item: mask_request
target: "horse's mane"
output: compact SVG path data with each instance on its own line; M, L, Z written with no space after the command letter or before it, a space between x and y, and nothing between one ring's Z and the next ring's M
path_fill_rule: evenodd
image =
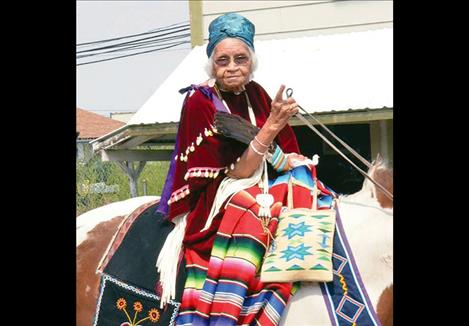
M368 176L369 175L377 182L383 186L387 190L393 195L393 169L388 167L384 159L378 154L377 158L372 164L372 166L368 172ZM393 208L393 201L388 197L384 193L384 192L377 187L370 181L367 178L364 183L364 188L366 183L371 184L365 186L372 189L372 194L377 200L383 208Z

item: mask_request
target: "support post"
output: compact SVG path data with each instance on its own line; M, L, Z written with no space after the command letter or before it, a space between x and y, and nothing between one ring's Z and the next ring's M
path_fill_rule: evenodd
M139 177L146 163L146 161L141 161L137 162L137 166L135 167L133 163L135 163L132 161L117 161L118 164L122 169L128 178L131 197L133 198L138 196L138 192L137 183Z

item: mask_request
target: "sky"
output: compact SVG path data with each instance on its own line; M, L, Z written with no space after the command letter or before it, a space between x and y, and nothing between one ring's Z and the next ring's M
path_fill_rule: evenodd
M191 50L190 42L170 49L86 65L77 66L76 70L77 80L77 107L109 117L111 112L136 112L164 81ZM189 5L187 0L171 1L77 1L77 44L140 33L182 22L189 23Z

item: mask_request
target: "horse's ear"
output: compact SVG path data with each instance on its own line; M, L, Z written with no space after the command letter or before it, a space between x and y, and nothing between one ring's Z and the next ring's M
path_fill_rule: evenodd
M372 165L375 166L379 166L383 164L383 159L381 155L379 154L381 153L377 153L376 159L372 162Z

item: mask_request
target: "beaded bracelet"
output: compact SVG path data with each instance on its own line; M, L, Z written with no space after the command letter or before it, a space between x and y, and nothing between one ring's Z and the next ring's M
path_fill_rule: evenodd
M272 156L272 165L274 165L274 162L279 158L277 157L283 153L280 147L280 146L277 145L276 149L273 155Z
M279 156L277 160L273 161L273 163L272 165L276 171L280 172L281 170L280 166L281 167L286 159L285 155L282 153L283 154Z
M288 160L286 156L285 157L283 161L279 167L278 166L277 172L281 172L285 171L284 168Z
M253 150L253 151L259 155L264 156L265 154L265 152L263 153L257 150L253 144L253 141L250 142L250 146Z
M269 145L266 145L259 141L256 135L254 138L255 141L256 139L256 142L265 148L269 148Z
M289 169L287 168L285 169L288 159L287 157L280 148L281 147L277 146L276 150L272 158L272 163L271 163L274 169L278 172L283 172Z

